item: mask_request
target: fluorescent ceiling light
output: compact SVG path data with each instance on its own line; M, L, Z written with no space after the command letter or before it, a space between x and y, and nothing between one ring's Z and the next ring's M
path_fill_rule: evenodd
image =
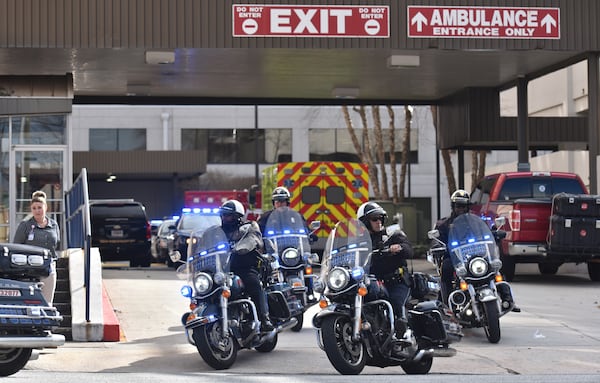
M401 68L420 67L420 56L416 55L393 55L388 57L388 61L387 63L389 68Z
M146 51L145 56L145 60L147 64L155 65L162 64L173 64L175 61L175 55L174 51Z
M352 88L348 87L350 88L334 88L332 91L332 96L336 98L357 98L359 95L359 88Z

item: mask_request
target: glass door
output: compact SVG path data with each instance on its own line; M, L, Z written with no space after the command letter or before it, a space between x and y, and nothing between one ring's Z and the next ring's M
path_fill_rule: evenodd
M63 192L67 178L66 153L66 147L35 145L13 145L10 152L9 181L10 194L9 211L10 222L15 223L10 225L10 238L5 239L9 241L14 237L14 233L19 222L30 217L30 204L32 193L39 190L46 192L48 207L48 215L56 220L62 228L63 222Z

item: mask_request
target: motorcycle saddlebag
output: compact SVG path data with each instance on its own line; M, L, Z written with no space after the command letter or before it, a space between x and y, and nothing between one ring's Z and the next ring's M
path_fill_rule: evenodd
M600 195L577 194L559 193L552 198L552 214L563 216L580 217L600 217Z
M44 277L50 274L52 258L50 251L41 247L23 244L7 243L0 243L0 273L6 276L25 277Z
M274 318L286 319L301 314L303 309L302 304L293 293L293 288L286 283L277 283L267 287L267 293L269 309L269 315Z
M414 272L412 275L412 279L411 296L416 299L421 300L434 300L438 298L440 290L439 280L431 275L419 272Z

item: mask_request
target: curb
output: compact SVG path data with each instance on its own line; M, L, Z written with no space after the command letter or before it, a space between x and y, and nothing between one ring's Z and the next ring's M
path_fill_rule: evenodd
M116 342L120 341L121 336L120 329L120 324L113 307L109 297L103 283L102 288L102 295L103 317L103 341L112 342Z

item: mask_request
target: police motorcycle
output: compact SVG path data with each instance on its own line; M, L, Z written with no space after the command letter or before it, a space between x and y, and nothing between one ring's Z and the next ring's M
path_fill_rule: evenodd
M188 342L196 347L203 360L214 369L221 370L232 366L240 349L253 349L262 353L271 352L276 346L279 332L298 323L295 317L301 314L302 307L293 294L292 289L287 283L276 283L265 286L269 304L269 316L275 327L272 331L264 332L260 330L260 322L256 305L245 292L241 278L230 271L231 252L250 252L258 247L257 237L249 232L249 223L239 227L243 237L232 248L221 226L214 226L202 232L196 231L191 234L186 263L178 268L178 276L187 279L188 284L181 288L181 294L190 299L190 311L183 314L182 321Z
M313 290L315 276L312 271L312 263L318 262L318 255L310 250L310 237L316 229L320 228L320 223L316 221L311 223L311 233L307 227L303 218L297 211L285 206L272 210L268 217L263 235L267 251L273 258L271 280L271 284L284 283L292 287L292 291L301 307L301 313L296 316L297 321L296 325L292 326L291 330L297 332L302 329L304 312L318 301Z
M55 348L64 344L65 336L58 334L54 334L50 331L61 323L62 317L56 308L49 305L41 293L40 277L49 275L52 259L51 252L44 248L29 245L8 243L0 243L0 376L8 376L14 374L23 369L32 356L33 349L41 349L47 347Z
M448 305L461 325L466 328L479 328L483 327L487 338L490 343L498 343L501 337L500 323L499 319L514 308L514 303L510 286L503 278L500 272L502 263L499 257L497 242L506 236L506 232L496 229L504 224L505 218L501 217L497 219L491 230L479 216L469 213L457 216L450 226L447 244L439 240L439 230L430 230L427 236L435 242L427 256L429 261L435 264L441 276L442 259L448 251L454 267L453 289L448 296Z
M319 304L322 310L313 317L313 324L316 329L319 347L324 350L333 367L343 375L355 375L361 373L365 365L381 367L400 366L408 374L425 374L430 371L434 357L453 357L457 352L448 344L461 340L462 334L459 325L436 298L440 285L428 278L420 278L418 299L412 299L407 311L408 329L403 339L395 339L395 316L385 288L369 271L372 256L377 256L373 250L368 230L360 220L352 219L337 223L330 233L324 250L320 285L318 289L322 292Z

